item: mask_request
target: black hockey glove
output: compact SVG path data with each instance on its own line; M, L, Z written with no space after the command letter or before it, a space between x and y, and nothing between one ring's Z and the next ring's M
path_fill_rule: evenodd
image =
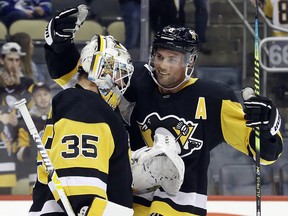
M258 96L256 96L254 90L250 87L246 87L246 88L242 90L242 96L244 100L244 111L245 115L244 117L246 121L246 126L251 127L259 127L264 136L268 138L275 135L279 131L281 124L281 117L279 114L278 109L274 106L272 102L269 98Z
M84 22L86 18L88 13L88 9L87 6L82 4L77 7L68 9L66 9L58 13L55 17L51 19L45 31L45 40L48 45L56 52L60 53L64 50L73 43L73 40L75 36L75 33L83 23Z

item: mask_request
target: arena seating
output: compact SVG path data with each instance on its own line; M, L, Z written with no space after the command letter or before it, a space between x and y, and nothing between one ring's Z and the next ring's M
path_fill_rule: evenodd
M0 41L4 41L5 40L8 33L8 31L5 25L1 22L0 23Z

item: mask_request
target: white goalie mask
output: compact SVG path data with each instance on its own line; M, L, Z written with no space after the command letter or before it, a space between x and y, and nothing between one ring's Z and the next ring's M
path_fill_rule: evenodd
M114 109L115 109L120 102L122 96L125 92L130 84L131 77L133 73L134 69L132 63L131 58L126 48L113 37L109 36L95 35L87 45L82 49L80 59L80 64L84 71L88 73L88 78L96 84L103 99Z

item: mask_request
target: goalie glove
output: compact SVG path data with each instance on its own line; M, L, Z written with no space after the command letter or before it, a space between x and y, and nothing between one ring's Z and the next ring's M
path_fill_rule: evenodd
M86 5L82 4L77 7L68 9L66 9L58 13L55 17L50 20L47 27L46 26L45 35L45 40L48 45L51 46L54 51L59 53L63 51L67 47L71 45L75 36L75 32L79 30L80 26L82 25L86 18L88 13L88 9Z
M144 193L155 190L161 186L167 193L171 195L175 195L180 189L184 179L185 167L184 163L182 159L178 154L180 153L180 148L175 142L175 138L171 136L159 134L154 135L154 147L144 147L132 153L132 164L133 186L134 193Z
M269 98L258 96L255 95L254 89L250 87L246 87L246 88L242 90L242 95L244 102L244 111L245 115L244 117L246 121L246 126L251 127L259 127L261 131L264 131L263 135L268 138L275 135L280 130L281 122L281 117L278 110Z

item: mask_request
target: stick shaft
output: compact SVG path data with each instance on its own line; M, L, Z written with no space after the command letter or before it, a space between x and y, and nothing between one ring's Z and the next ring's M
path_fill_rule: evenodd
M256 161L256 216L261 216L261 178L260 157L260 131L259 127L255 127L255 141ZM258 22L258 0L256 0L255 17L255 34L254 55L254 83L255 93L256 95L260 95L260 77L259 56L259 43Z
M18 109L21 114L30 133L34 141L36 142L37 148L41 156L42 160L45 165L51 179L63 205L68 216L75 216L75 214L69 201L67 196L66 195L63 187L56 172L44 146L44 145L34 123L30 114L26 106L26 101L27 100L23 99L15 103L15 108Z

